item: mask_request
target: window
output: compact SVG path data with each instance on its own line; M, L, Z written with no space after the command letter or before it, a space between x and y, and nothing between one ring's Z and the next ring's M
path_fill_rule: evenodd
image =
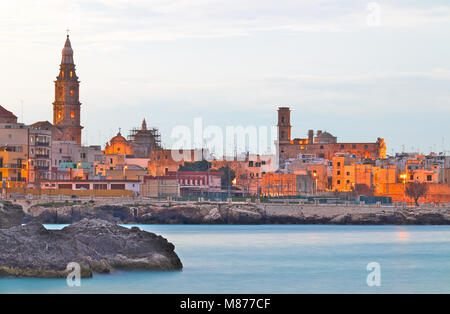
M125 184L111 184L111 190L125 190Z
M432 181L432 175L427 175L427 181Z
M324 149L324 146L322 145L321 144L320 149Z
M345 147L342 143L340 147L342 149Z
M337 180L337 184L340 185L341 183L341 181L339 180Z
M57 114L58 119L61 119L62 113L61 115L61 111L58 111Z
M340 175L342 173L339 171L337 171L337 175Z
M337 166L340 167L341 166L341 162L337 162Z
M350 176L350 172L345 173L348 175L346 176Z
M414 176L412 175L410 175L410 180L414 180Z
M71 118L74 119L75 115L74 110L72 110L71 113Z
M70 77L74 76L73 75L73 72L71 70L70 72Z
M356 149L356 145L354 143L352 146L353 149Z
M70 90L70 95L74 95L74 90Z
M350 180L347 180L346 183L349 184L350 182Z

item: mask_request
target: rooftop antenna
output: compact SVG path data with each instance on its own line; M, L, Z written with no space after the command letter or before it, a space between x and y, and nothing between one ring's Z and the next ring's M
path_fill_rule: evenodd
M22 123L24 123L23 110L23 100L22 99L20 100L21 104L21 119Z
M445 157L445 139L446 138L442 137L442 150L444 154Z

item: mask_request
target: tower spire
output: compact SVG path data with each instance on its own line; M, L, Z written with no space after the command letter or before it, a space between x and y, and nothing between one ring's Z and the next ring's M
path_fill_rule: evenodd
M69 64L73 65L74 63L73 54L73 50L71 46L71 43L69 38L69 34L67 34L67 36L64 47L62 51L62 59L61 64Z

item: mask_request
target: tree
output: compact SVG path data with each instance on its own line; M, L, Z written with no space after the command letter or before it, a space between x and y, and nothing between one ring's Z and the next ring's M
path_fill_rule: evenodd
M234 171L227 165L228 166L222 167L217 171L223 172L222 181L222 189L228 189L229 186L232 189L234 189L232 182L236 177L236 175Z
M412 183L408 183L405 188L405 194L409 197L413 198L415 202L416 206L419 206L418 200L422 197L425 196L428 190L428 187L426 183L414 182Z

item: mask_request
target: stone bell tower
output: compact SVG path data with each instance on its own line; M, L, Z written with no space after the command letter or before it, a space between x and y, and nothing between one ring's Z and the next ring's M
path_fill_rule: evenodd
M73 58L73 52L69 38L68 34L62 53L62 61L61 61L59 74L55 83L55 100L53 104L53 125L62 131L62 136L57 140L68 141L74 141L81 147L81 131L83 128L80 124L80 110L81 104L79 101L79 85L80 83L76 74L74 61Z
M287 107L279 107L278 110L278 139L280 143L285 142L289 142L291 139L291 133L290 114L291 110Z

